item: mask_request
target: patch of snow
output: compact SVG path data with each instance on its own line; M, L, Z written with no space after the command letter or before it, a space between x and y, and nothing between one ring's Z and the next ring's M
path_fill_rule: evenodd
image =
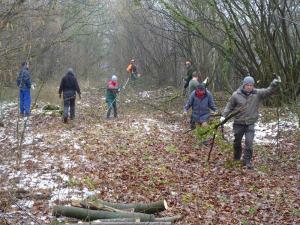
M150 91L142 91L144 92L139 92L139 95L143 98L149 98L150 96Z
M74 143L73 147L74 145L74 149L78 150L82 148L81 147L79 144L75 143Z
M73 134L69 131L65 130L65 131L60 133L60 140L70 139L72 135Z
M285 118L280 117L279 123L276 121L272 121L267 123L263 123L260 118L256 124L255 125L255 132L254 143L258 144L262 144L273 143L277 141L278 131L279 128L279 139L280 137L280 132L285 131L294 131L295 129L299 129L299 125L297 115L294 114L290 112L286 114ZM229 134L230 139L233 139L233 134L232 129L233 123L232 121L225 124L226 130L228 129L228 132L224 135L228 136Z
M11 108L16 107L18 104L14 102L9 102L3 101L5 102L1 102L0 105L0 110L5 110Z
M23 142L23 145L29 145L33 143L33 140L35 138L31 135L27 136L25 136L25 138Z
M5 136L4 128L0 128L0 142L2 138L3 139L6 139L6 134Z
M77 166L77 163L68 158L69 157L63 156L61 159L61 160L63 163L64 168L72 168Z
M21 199L23 200L19 200L17 204L18 205L13 205L10 207L15 208L19 208L19 206L28 208L32 208L32 207L34 203L34 201L30 200L25 200Z
M59 200L59 201L74 200L82 200L90 196L100 193L99 191L90 191L86 188L83 188L83 190L80 190L72 188L61 188L52 192L51 201L50 199L49 204L50 208L52 206L54 201Z

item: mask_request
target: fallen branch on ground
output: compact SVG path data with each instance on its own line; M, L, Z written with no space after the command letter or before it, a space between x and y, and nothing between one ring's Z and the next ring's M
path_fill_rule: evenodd
M139 212L149 214L157 213L168 209L168 206L166 201L164 200L162 200L150 203L135 203L127 204L117 203L113 203L94 198L93 197L89 199L88 200L89 203L93 203L93 206L98 207L108 206L108 207L121 210L130 209L134 209L134 212ZM87 201L83 201L79 204L85 205Z

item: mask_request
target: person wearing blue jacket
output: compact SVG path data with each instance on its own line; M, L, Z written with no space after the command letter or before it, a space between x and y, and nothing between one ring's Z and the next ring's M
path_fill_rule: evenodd
M192 106L192 112L190 124L191 124L191 129L195 129L196 125L196 123L202 126L206 126L208 121L210 117L210 110L211 110L216 113L217 109L212 94L206 89L205 84L201 83L196 88L191 94L185 106L184 107L184 114L187 114L187 112Z
M31 82L31 76L29 70L29 63L27 62L23 62L21 65L21 69L19 72L17 80L17 85L19 89L19 99L20 115L22 116L26 116L26 117L30 116L31 94L30 96Z

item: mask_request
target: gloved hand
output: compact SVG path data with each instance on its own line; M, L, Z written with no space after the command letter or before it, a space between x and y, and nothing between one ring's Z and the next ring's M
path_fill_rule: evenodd
M280 83L281 83L281 77L280 76L276 76L278 77L272 81L277 85Z
M225 117L221 116L220 118L220 122L223 122L225 119Z

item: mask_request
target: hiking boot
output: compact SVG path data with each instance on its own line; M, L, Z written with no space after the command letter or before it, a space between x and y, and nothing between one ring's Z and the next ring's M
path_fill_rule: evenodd
M246 168L250 170L252 170L254 168L251 162L247 163L246 164Z
M63 118L63 123L67 123L68 122L68 118L66 117Z

